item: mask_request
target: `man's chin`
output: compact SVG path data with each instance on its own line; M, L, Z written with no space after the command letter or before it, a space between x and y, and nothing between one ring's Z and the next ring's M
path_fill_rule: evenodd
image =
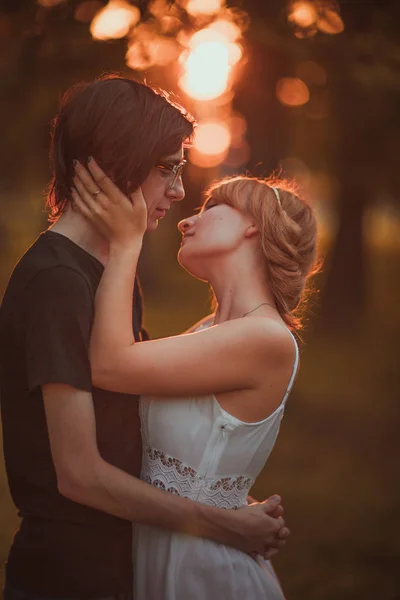
M146 233L150 233L156 230L158 226L159 223L157 219L153 218L152 219L148 219Z

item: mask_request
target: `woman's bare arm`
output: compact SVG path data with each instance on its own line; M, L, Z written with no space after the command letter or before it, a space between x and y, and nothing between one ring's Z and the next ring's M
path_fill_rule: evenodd
M139 191L130 202L96 165L91 165L91 171L99 188L106 191L98 196L100 203L90 194L79 188L83 201L74 197L76 204L110 242L109 258L96 295L96 309L91 341L91 360L93 381L97 386L119 392L161 396L183 397L257 388L262 380L279 366L293 359L293 343L286 330L279 323L263 318L237 319L196 332L157 340L135 343L132 331L132 303L134 278L146 223L144 198Z

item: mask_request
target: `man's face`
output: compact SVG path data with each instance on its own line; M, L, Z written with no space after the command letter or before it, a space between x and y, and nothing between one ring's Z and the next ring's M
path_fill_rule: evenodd
M141 187L147 206L148 215L147 226L147 232L152 232L157 228L159 219L163 218L171 206L172 202L184 200L185 192L180 174L176 179L175 183L171 186L175 176L172 170L176 166L181 164L183 159L183 147L177 153L162 158L157 165L153 167Z

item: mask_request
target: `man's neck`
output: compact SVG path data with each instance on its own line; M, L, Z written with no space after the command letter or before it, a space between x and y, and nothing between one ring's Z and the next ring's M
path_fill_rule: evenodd
M50 230L63 235L68 238L77 245L93 256L104 265L108 262L108 244L80 214L72 210L69 206L66 210L49 229Z

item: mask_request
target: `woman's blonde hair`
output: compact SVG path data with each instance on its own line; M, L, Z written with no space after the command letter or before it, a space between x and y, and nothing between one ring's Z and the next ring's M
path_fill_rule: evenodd
M251 215L259 229L261 246L266 262L268 280L279 312L282 318L291 329L296 330L301 328L300 305L304 304L307 279L320 270L320 262L317 257L317 223L313 208L299 195L296 183L275 177L266 179L244 176L238 176L213 183L206 192L206 201L211 198L217 202L230 205L246 214Z

